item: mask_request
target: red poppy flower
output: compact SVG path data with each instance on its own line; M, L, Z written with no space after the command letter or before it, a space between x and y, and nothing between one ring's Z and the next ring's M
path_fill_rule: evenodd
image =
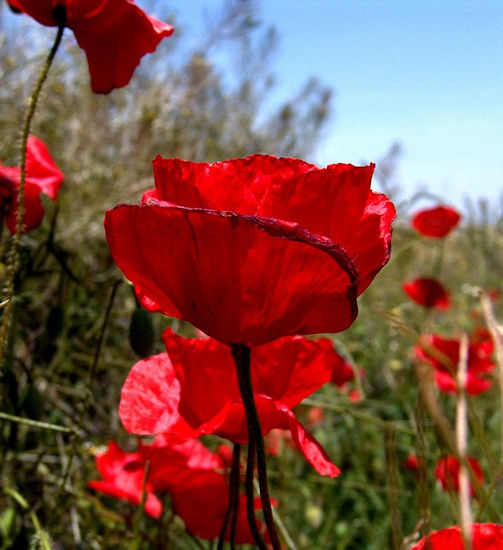
M112 89L122 87L128 84L136 67L144 55L154 51L161 40L173 33L174 27L147 15L131 0L8 0L9 5L15 10L28 14L42 24L49 26L56 26L60 23L55 16L55 9L58 5L66 10L66 26L72 30L79 45L85 52L87 58L93 93L109 93Z
M453 207L438 206L434 208L421 210L414 215L411 221L411 226L424 236L438 238L442 238L449 234L459 223L461 216Z
M449 455L440 459L435 468L435 477L440 483L443 490L449 492L459 492L459 478L460 464L457 457ZM483 483L483 473L479 462L473 457L468 457L467 459L471 469L476 479L481 483ZM471 496L475 496L475 492L472 485L470 483L470 490Z
M114 441L108 443L108 450L96 457L96 468L104 479L88 482L89 487L106 495L125 500L138 506L142 499L145 471L145 463L141 452L131 453L124 452ZM162 505L160 501L154 494L152 485L149 480L145 486L146 495L145 512L152 517L159 518L162 512Z
M454 526L449 528L443 529L430 534L419 541L411 550L465 550L465 545L461 531L460 526ZM487 523L471 525L472 539L472 550L501 550L503 547L503 525Z
M156 189L146 193L140 206L120 205L107 212L105 223L107 238L113 258L143 298L148 298L149 307L190 322L205 333L227 344L262 344L287 335L342 331L352 324L357 314L356 298L369 284L389 258L391 231L390 226L395 214L393 205L385 196L368 190L374 166L331 165L322 170L301 160L255 155L250 157L211 164L156 158L153 163Z
M438 335L422 336L418 345L414 346L414 352L419 359L428 363L435 369L435 381L441 392L448 393L456 393L458 389L456 375L459 358L459 339L445 339ZM484 377L494 370L495 366L491 359L493 348L492 340L483 341L469 344L466 386L466 392L471 395L477 395L486 391L491 387L492 382Z
M228 503L228 483L225 475L212 471L201 471L188 479L171 494L172 507L175 514L182 518L188 531L197 536L210 540L218 537L226 514ZM254 543L254 540L249 527L246 512L246 501L244 495L240 495L237 519L237 527L235 541L238 544ZM261 508L260 499L255 499L255 508ZM261 530L261 524L257 520L257 527Z
M197 472L217 470L221 471L225 468L225 464L220 455L213 453L199 441L195 439L183 439L169 435L157 435L152 445L141 445L139 451L144 464L149 460L149 482L155 491L176 491L192 478Z
M152 445L141 445L137 453L126 453L113 442L109 443L107 451L96 458L97 469L104 479L88 482L89 487L110 496L126 500L137 505L141 502L144 479L147 460L149 464L148 480L145 486L146 494L145 512L153 517L158 518L162 512L162 504L153 492L166 491L171 492L173 512L183 520L188 531L197 536L207 539L213 539L218 536L226 513L228 502L228 485L221 457L213 453L196 440L183 440L169 436L157 436ZM236 542L240 544L254 542L247 522L245 496L240 494L240 503L237 520ZM256 500L256 509L261 507L260 500ZM261 530L261 524L257 521L257 525Z
M30 135L27 142L26 159L25 198L25 213L23 223L25 231L29 231L38 227L43 219L44 212L40 196L41 192L47 194L52 200L56 200L60 185L64 179L64 175L55 164L45 144L39 139L34 136ZM18 193L20 178L20 168L16 166L11 167L3 166L0 162L0 208L3 212L8 229L12 234L16 233Z
M423 457L418 457L415 453L410 453L404 461L402 466L409 471L417 471L421 469L424 469L426 465Z
M413 301L427 308L435 308L444 311L450 308L450 300L449 295L441 283L435 279L431 278L418 278L404 283L403 284L403 290Z
M177 336L168 329L163 336L168 353L160 354L141 361L133 367L122 389L120 408L121 420L128 431L138 434L173 433L183 437L193 437L213 433L237 443L248 443L248 433L245 416L230 348L210 338L198 339L187 339ZM253 347L251 351L251 369L255 400L263 433L267 433L274 428L289 429L296 445L310 463L320 474L335 477L340 472L316 441L304 428L290 410L301 401L331 379L330 356L314 341L297 336L283 338L265 345Z

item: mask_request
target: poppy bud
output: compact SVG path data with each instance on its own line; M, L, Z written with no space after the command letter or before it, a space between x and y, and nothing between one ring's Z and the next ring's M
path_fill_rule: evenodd
M144 358L152 354L155 340L155 332L150 315L145 309L138 307L132 313L129 331L129 339L130 345L133 350L139 357Z

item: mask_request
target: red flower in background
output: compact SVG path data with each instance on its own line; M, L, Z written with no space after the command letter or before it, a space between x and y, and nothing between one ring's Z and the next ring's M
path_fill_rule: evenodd
M147 460L149 464L149 475L145 486L146 494L145 512L154 518L160 518L162 511L162 504L154 493L160 491L167 491L171 492L173 512L183 520L188 531L201 538L212 539L218 536L226 513L228 502L228 483L224 472L225 466L220 456L213 453L196 440L184 440L167 436L157 436L152 445L141 445L136 453L125 453L115 442L110 442L107 451L96 458L96 467L104 479L88 482L89 487L106 495L126 500L138 506L141 501ZM253 543L246 515L245 496L240 494L240 503L237 520L236 543ZM261 508L258 500L255 507ZM257 521L257 526L261 529L261 524Z
M420 540L411 550L465 550L465 545L459 525L434 532ZM471 525L472 539L472 550L501 550L503 547L503 525L487 523Z
M24 230L28 231L37 228L43 220L44 210L39 196L42 192L55 202L61 184L64 179L64 175L55 164L44 142L31 134L27 140L26 159L25 196L25 213L23 223ZM20 178L20 168L16 166L10 167L0 164L0 205L7 227L12 234L16 233L18 193Z
M362 396L358 389L353 389L349 391L348 396L350 402L355 404L361 402L362 398Z
M309 408L307 415L307 419L310 429L322 423L324 419L324 411L322 407L317 406L313 406Z
M418 457L415 453L410 453L406 458L403 463L404 468L410 471L417 471L426 467L425 460L423 457Z
M104 479L88 482L89 487L106 495L125 500L138 506L142 499L145 471L145 464L141 452L129 453L124 452L114 441L108 443L108 450L96 457L96 466L98 471ZM149 515L156 518L160 517L162 512L162 503L154 494L154 490L151 483L147 481L145 488L146 493L145 512Z
M440 459L435 468L435 477L440 483L444 491L451 492L459 492L459 480L460 464L457 457L449 455ZM473 457L468 457L467 459L470 467L479 483L483 483L483 473L479 462ZM470 490L471 496L475 495L474 488L470 482Z
M441 392L448 393L456 393L458 389L456 375L459 359L459 339L445 339L437 335L422 336L418 345L414 346L414 352L419 359L431 365L435 372L435 381ZM495 366L491 359L494 344L489 340L482 341L469 344L466 386L466 392L471 395L477 395L486 391L491 387L492 383L484 377L494 370Z
M163 334L168 353L160 354L138 362L130 372L121 393L120 414L122 422L129 432L143 435L168 432L184 437L196 437L203 434L217 434L236 443L248 443L248 433L245 416L230 348L210 338L198 339L181 338L168 330ZM290 410L301 401L331 379L331 356L315 341L296 336L283 338L265 345L253 347L251 351L251 368L254 396L263 433L267 433L274 428L289 429L297 447L320 474L335 477L340 472L316 441L304 428Z
M392 221L396 212L386 196L369 191L374 166L331 165L323 169L296 159L255 156L211 164L156 158L153 163L156 189L146 193L140 206L120 205L107 212L105 223L107 238L113 258L128 279L134 283L139 296L150 308L190 322L205 333L226 344L262 344L286 335L341 331L350 326L357 314L356 298L369 284L389 258Z
M292 447L292 438L291 434L288 430L278 429L274 428L268 433L264 439L265 447L266 452L270 454L271 456L278 457L280 453L282 448L286 445Z
M87 58L93 93L109 93L112 89L122 87L128 84L136 67L144 55L154 51L161 40L174 32L173 27L145 14L132 0L8 0L9 5L15 10L28 14L42 24L49 26L57 26L60 22L56 6L66 11L65 25L72 30L79 45L85 52Z
M433 278L419 278L403 283L403 290L413 301L427 308L434 308L445 311L450 308L450 298L448 293L440 282Z
M453 207L438 206L434 208L421 210L414 215L411 221L411 226L424 236L436 238L442 238L449 234L459 223L461 216Z

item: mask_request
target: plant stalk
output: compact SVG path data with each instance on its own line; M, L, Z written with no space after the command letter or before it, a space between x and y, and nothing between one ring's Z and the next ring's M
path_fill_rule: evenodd
M9 251L7 281L5 291L5 298L9 300L5 306L0 329L0 364L3 363L7 343L12 311L12 306L15 289L15 280L18 268L20 243L23 230L23 225L25 210L25 190L27 155L27 143L32 123L42 88L47 78L52 63L61 42L66 22L66 13L64 9L57 11L58 28L55 40L38 77L34 88L29 100L28 110L22 128L20 154L20 181L17 195L14 199L12 207L16 207L17 200L17 216L16 231Z
M248 427L249 443L249 454L251 448L255 447L256 454L259 486L264 518L272 546L274 550L281 550L280 542L275 528L268 488L264 442L259 419L254 399L251 376L250 359L250 348L245 345L232 345L231 350L235 362L238 382L243 402ZM251 515L249 508L251 498L249 492L253 497L253 487L248 487L248 476L253 476L253 470L250 471L250 464L247 464L247 489L248 517L252 534L254 527L249 520ZM267 547L259 545L260 549Z

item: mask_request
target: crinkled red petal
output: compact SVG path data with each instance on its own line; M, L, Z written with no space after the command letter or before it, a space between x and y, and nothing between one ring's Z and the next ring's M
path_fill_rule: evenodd
M358 272L343 249L331 241L312 234L296 224L227 212L186 208L152 201L138 206L121 205L107 212L105 226L112 256L127 278L167 314L187 320L204 332L222 342L232 344L262 344L285 335L342 331L352 324L357 314L356 296L359 280Z

